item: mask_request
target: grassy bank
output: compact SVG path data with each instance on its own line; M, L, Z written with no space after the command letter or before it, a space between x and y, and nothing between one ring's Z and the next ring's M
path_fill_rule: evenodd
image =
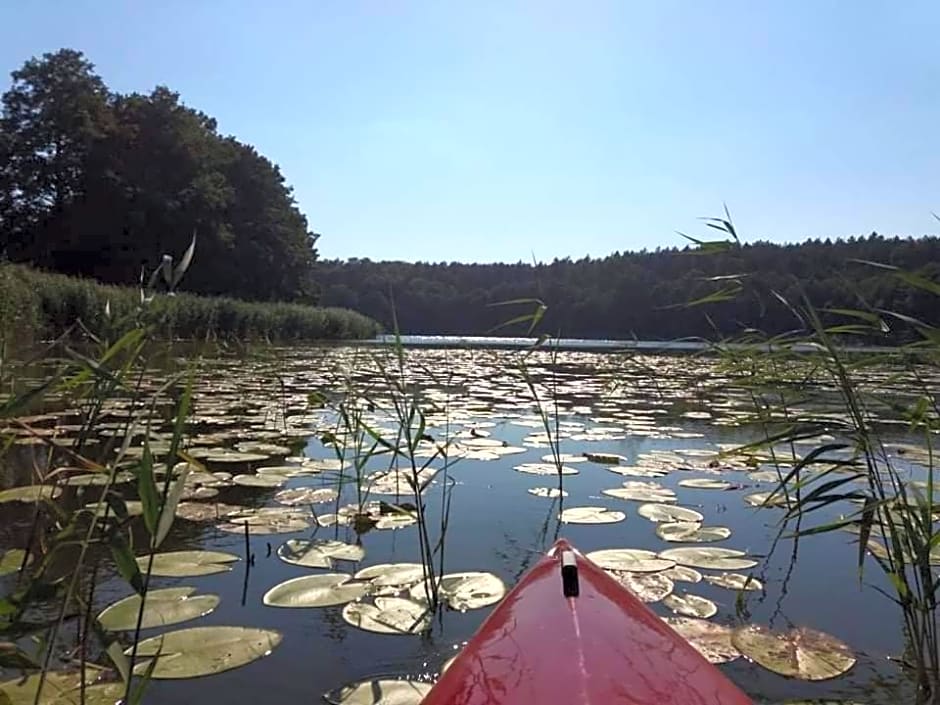
M379 331L379 326L371 319L348 309L314 307L297 304L247 302L229 298L179 294L174 296L157 295L147 308L147 322L153 326L156 334L167 338L260 340L281 341L360 339L374 337ZM78 321L94 334L119 334L139 323L141 294L137 288L102 285L90 280L40 272L24 266L0 263L0 338L11 342L24 343L57 336Z

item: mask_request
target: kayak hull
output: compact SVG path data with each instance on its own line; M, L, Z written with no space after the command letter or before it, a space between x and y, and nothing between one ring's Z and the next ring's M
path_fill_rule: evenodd
M530 570L493 611L423 701L421 705L513 705L558 703L568 705L754 705L750 699L630 592L562 540ZM562 555L570 550L577 567L578 596L565 597L562 585Z

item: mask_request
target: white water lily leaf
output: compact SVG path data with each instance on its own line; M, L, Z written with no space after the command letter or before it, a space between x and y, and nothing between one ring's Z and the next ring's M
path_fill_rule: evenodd
M617 465L606 468L610 471L623 476L632 477L659 478L667 475L668 471L663 469L651 467L637 466L623 466Z
M558 518L564 523L583 524L603 524L616 523L625 520L626 516L623 512L609 509L605 507L597 506L585 506L581 507L573 507L563 510Z
M463 572L443 575L438 582L438 596L453 609L463 612L472 609L477 609L494 604L503 598L506 592L506 587L502 580L492 573L482 572ZM416 601L426 600L427 591L425 582L421 582L413 586L409 592L412 599Z
M656 482L625 481L621 487L601 490L603 494L627 500L654 503L674 503L677 499L675 492Z
M695 595L686 593L684 594L672 594L664 598L663 604L674 613L684 616L703 619L707 619L713 616L717 613L718 609L717 605L709 599Z
M176 517L184 520L201 522L206 521L215 521L244 511L245 507L237 505L233 505L222 503L181 502L176 509Z
M24 549L9 549L0 556L0 576L11 574L20 571L27 554ZM27 565L33 563L33 555L29 553Z
M363 681L351 684L330 693L324 694L324 699L332 705L419 705L432 688L434 683L410 680L379 679Z
M218 606L220 599L217 595L192 595L197 588L191 587L152 589L147 592L141 623L141 628L150 628L170 625L198 618L210 613ZM118 601L104 609L98 616L98 620L103 628L110 631L125 631L134 630L137 625L141 602L140 596L135 594Z
M784 676L812 681L826 680L844 674L856 663L856 658L848 646L831 635L804 627L797 628L784 632L775 632L759 625L747 625L734 630L732 637L733 645L744 655L767 669Z
M171 679L192 678L220 673L247 664L270 654L283 638L278 631L257 628L226 626L197 627L169 632L140 642L136 650L139 657L156 657L157 662L151 674L153 679ZM144 673L150 663L145 659L134 671ZM130 654L130 647L125 653Z
M360 599L369 593L370 585L366 582L353 582L350 575L345 573L329 573L305 576L284 581L268 590L263 597L263 603L269 606L291 608L318 607L334 606Z
M375 597L375 605L362 602L350 602L343 609L342 615L345 621L354 626L369 631L390 634L419 634L430 625L431 616L424 604L409 599L394 597Z
M560 453L558 459L562 464L573 463L579 463L586 462L587 458L580 454ZM553 454L549 454L542 456L541 460L545 463L555 464L556 460Z
M286 481L286 477L276 474L238 474L231 479L233 483L240 486L250 487L273 488L282 486Z
M677 484L682 487L706 490L726 490L734 486L732 483L722 480L706 478L690 478L680 480Z
M650 521L658 523L683 522L701 522L704 518L702 514L694 510L683 507L657 503L642 504L638 509L638 514Z
M682 547L660 552L659 557L672 560L679 564L697 568L728 570L737 570L750 568L757 565L757 561L747 556L745 552L733 549L714 547Z
M336 500L338 493L333 488L315 488L303 487L303 488L284 489L276 494L273 499L277 502L288 506L305 505L330 502Z
M591 452L587 452L583 455L588 461L600 464L618 465L626 460L625 456L609 453Z
M673 522L671 523L660 523L656 528L656 533L658 537L668 542L695 543L715 542L727 539L731 536L731 531L728 527L714 526L703 526L696 522Z
M603 549L584 554L587 558L603 569L610 570L636 572L657 572L666 570L676 565L676 561L663 558L652 551L637 549Z
M322 527L328 527L336 525L343 526L349 526L352 522L352 517L346 514L332 513L328 513L324 514L317 514L315 522Z
M564 490L560 490L556 487L536 487L527 489L528 493L538 497L547 498L567 497L569 493Z
M231 570L230 563L240 560L238 556L228 553L215 551L186 550L153 554L152 575L168 577L192 577L226 572ZM136 559L141 571L146 572L148 567L149 555L144 555Z
M380 530L393 530L408 527L417 524L417 514L410 512L396 512L392 513L381 514L375 521L375 529Z
M646 603L652 603L660 601L673 592L674 582L661 572L657 573L645 572L616 571L606 570L608 574L633 593L637 598Z
M578 469L563 465L560 470L557 466L551 463L524 463L520 465L514 466L514 470L522 473L549 476L561 474L562 475L575 475L580 473Z
M753 506L760 507L783 507L787 506L786 496L782 493L770 492L759 492L746 495L743 498L745 502Z
M280 546L277 551L278 557L285 562L296 565L313 568L331 568L333 559L351 561L361 561L365 555L365 550L360 546L334 540L312 540L290 539Z
M694 647L704 657L711 663L716 664L730 662L740 657L741 653L732 642L732 629L726 626L712 623L706 620L688 617L670 617L663 620Z
M719 587L740 591L744 590L749 591L759 591L763 590L763 583L759 580L750 576L744 575L737 573L723 573L716 575L705 575L704 578L706 582Z
M84 705L113 705L124 697L124 682L95 683L94 679L99 675L97 671L88 669L84 691L81 686L81 676L79 672L62 672L50 671L44 674L36 673L24 678L17 678L0 682L0 701L6 705L34 705L40 680L44 679L38 704L43 705L81 705L84 694Z
M371 582L373 586L380 588L385 587L393 587L401 589L407 588L425 579L424 567L418 563L393 563L391 564L380 564L362 569L353 576L357 580L366 580Z
M54 499L61 494L61 488L48 485L27 485L0 491L0 503L11 502L33 503L41 499Z
M230 533L243 534L247 523L249 534L267 535L298 532L310 528L314 521L313 517L308 510L286 507L264 507L258 508L246 509L237 514L226 517L225 522L217 526L220 530Z
M221 452L208 455L204 458L208 463L227 464L244 464L268 460L272 456L262 453L244 453L231 451L229 452Z
M677 565L667 570L663 571L664 575L677 582L681 582L698 583L702 581L703 577L701 573L693 568Z

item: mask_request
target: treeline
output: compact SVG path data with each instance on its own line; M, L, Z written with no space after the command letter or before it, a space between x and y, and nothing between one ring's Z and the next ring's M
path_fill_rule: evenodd
M184 105L177 94L162 85L146 95L111 92L80 52L65 49L27 62L12 74L12 85L3 95L0 122L0 257L59 272L127 285L137 283L142 266L154 270L166 253L178 258L196 235L196 257L184 284L188 291L249 299L315 302L317 289L312 278L316 239L277 166L246 144L218 133L214 118Z
M602 258L560 259L544 265L376 262L365 259L320 262L315 266L323 304L358 309L391 329L396 318L401 332L413 334L483 334L495 330L500 334L525 332L525 323L502 329L498 326L533 307L527 304L500 307L496 303L536 297L549 306L539 330L568 337L628 339L672 339L696 335L712 339L740 333L744 328L755 328L772 335L799 328L799 321L782 299L796 304L808 299L816 308L883 309L940 324L940 309L936 295L907 286L896 273L855 261L866 260L892 265L940 280L940 238L910 239L872 236L832 241L811 240L801 244L779 245L761 242L726 247L706 255L688 248L617 254Z
M372 338L380 331L375 322L353 311L288 303L247 302L226 297L207 297L188 294L166 295L158 294L142 306L140 289L103 285L87 279L40 272L24 266L0 263L0 356L7 345L28 346L32 341L54 338L72 329L79 338L91 334L112 339L139 324L151 325L155 334L168 339L255 340L282 342Z

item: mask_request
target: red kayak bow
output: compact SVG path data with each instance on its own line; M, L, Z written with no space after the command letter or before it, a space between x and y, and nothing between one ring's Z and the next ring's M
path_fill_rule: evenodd
M425 705L753 705L752 701L642 602L562 539L532 568L493 611L421 704Z

